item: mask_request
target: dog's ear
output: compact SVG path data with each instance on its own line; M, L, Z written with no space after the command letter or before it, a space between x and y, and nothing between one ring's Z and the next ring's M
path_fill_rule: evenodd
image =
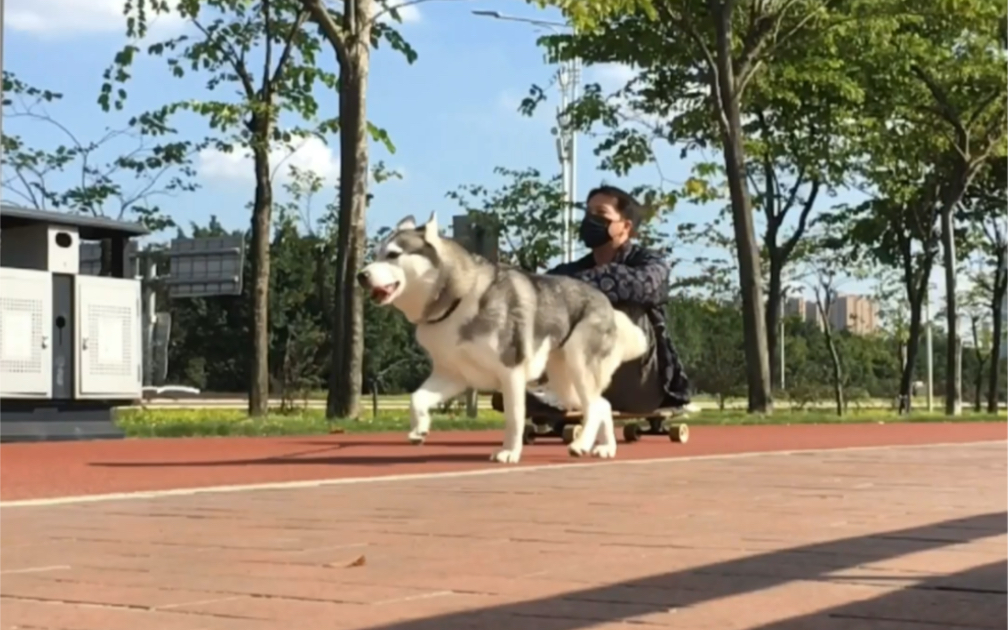
M424 226L424 238L429 242L433 241L439 238L438 224L437 221L436 212L432 212L427 222Z
M416 223L413 215L408 215L399 222L395 227L395 231L401 231L408 230L416 228Z

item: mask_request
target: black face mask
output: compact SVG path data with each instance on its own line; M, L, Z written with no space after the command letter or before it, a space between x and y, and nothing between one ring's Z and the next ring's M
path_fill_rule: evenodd
M595 249L603 246L610 242L612 238L609 233L609 229L611 222L603 218L593 214L586 214L580 226L579 235L584 245L590 249Z

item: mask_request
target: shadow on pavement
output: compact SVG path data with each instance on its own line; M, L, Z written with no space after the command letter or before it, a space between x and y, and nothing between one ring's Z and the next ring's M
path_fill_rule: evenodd
M368 630L457 630L462 628L496 630L584 630L600 624L625 622L639 627L676 627L675 616L644 623L640 618L709 603L713 601L780 586L796 580L820 582L824 588L839 581L852 582L855 578L840 578L830 574L915 553L934 551L984 538L1007 533L1008 512L995 512L936 523L931 525L809 545L615 584L595 587L551 597L376 626ZM766 625L754 625L751 630L820 630L851 629L920 630L1006 627L1006 559L1001 559L949 576L925 575L918 584L870 599ZM724 611L724 618L732 618L730 607Z
M264 466L279 465L307 465L382 466L393 464L457 463L488 462L490 451L475 453L425 453L420 449L416 449L414 455L393 454L347 455L315 456L306 456L302 453L293 453L270 457L222 460L172 461L156 462L152 461L128 462L90 462L88 466L112 468L171 468L188 467L199 468ZM350 448L335 447L328 449L320 449L337 453Z
M1000 560L949 575L929 577L916 584L870 599L832 608L812 614L754 627L749 630L812 630L835 627L831 623L850 628L874 628L897 627L902 628L987 629L1001 629L1008 626L1008 560Z

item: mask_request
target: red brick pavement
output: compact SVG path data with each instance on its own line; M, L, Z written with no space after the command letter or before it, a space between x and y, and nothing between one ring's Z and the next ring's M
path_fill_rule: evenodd
M488 454L500 445L501 432L435 433L428 444L418 448L405 443L403 435L346 435L286 438L232 438L141 440L36 444L5 444L0 447L0 497L4 501L76 495L321 479L499 468L488 462ZM813 449L884 445L1008 439L1008 425L1001 423L956 423L948 424L823 425L720 427L693 427L690 443L680 446L660 437L648 437L633 445L621 445L617 457L621 460L720 454L759 451ZM523 465L533 466L572 462L559 440L542 440L524 450Z
M0 624L5 628L84 630L364 630L553 630L659 628L730 630L929 630L1006 627L1006 512L1008 508L1005 443L984 444L771 454L624 465L516 470L498 475L387 480L365 483L0 509Z

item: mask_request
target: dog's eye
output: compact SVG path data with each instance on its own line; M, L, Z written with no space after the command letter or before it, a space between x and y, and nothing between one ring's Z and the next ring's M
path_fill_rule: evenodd
M393 260L397 259L400 255L400 253L398 252L387 252L386 255L386 259L389 260Z

